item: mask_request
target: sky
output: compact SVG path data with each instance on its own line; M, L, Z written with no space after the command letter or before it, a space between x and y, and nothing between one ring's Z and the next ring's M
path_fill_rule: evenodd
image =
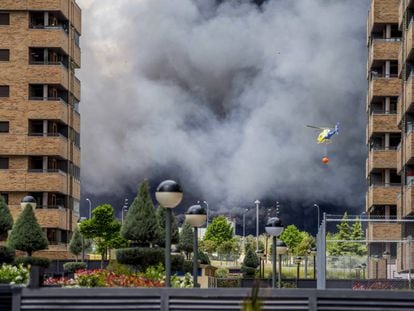
M259 7L247 1L181 0L76 0L83 10L82 68L78 73L82 83L81 117L81 148L82 209L86 210L85 198L90 197L96 205L106 200L118 207L122 206L125 197L134 198L138 184L145 178L149 180L153 188L164 179L175 179L183 186L185 199L181 211L199 199L208 201L211 209L219 213L240 214L258 198L268 207L279 201L287 220L306 227L309 206L318 203L335 213L359 213L363 211L366 191L365 168L366 149L365 140L366 115L365 110L366 82L366 20L370 0L305 0L289 1L271 0ZM305 125L332 126L337 122L341 123L341 132L327 148L316 143L317 132ZM331 159L328 165L321 164L321 158L326 155Z

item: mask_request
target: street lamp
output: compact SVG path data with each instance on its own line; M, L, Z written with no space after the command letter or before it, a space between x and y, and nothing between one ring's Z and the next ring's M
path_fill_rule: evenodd
M85 246L84 235L82 234L81 233L82 237L81 243L82 245L82 250L81 259L83 263L85 260ZM78 228L79 226L83 221L87 219L86 217L80 217L80 219L78 223Z
M257 199L254 203L256 204L256 253L260 252L259 251L259 209L260 201L258 200Z
M302 257L298 256L296 258L295 256L294 262L297 266L296 284L296 288L298 288L299 275L300 271L300 264L302 260Z
M89 219L91 219L91 200L88 198L86 198L86 202L87 200L89 204Z
M206 214L206 210L200 205L192 205L187 211L185 215L186 222L190 224L194 229L193 257L193 287L199 287L197 280L198 274L198 228L203 226L207 218Z
M277 256L276 252L278 251L276 249L277 237L283 232L284 228L281 219L278 217L273 217L268 219L265 229L268 234L272 236L273 241L272 242L272 288L276 288L276 260Z
M313 279L316 280L316 256L317 252L316 247L312 247L312 248L308 250L308 254L313 256Z
M320 222L320 209L319 205L315 204L313 206L317 208L317 213L318 219L317 224L317 228L319 228Z
M171 283L171 227L172 209L176 207L181 201L183 197L183 192L181 186L176 182L172 180L165 180L158 185L155 195L156 199L161 206L166 209L166 221L165 230L166 234L165 247L165 268L166 274L165 287L170 287Z
M378 281L378 263L380 259L378 255L372 255L371 258L371 260L375 262L375 277Z
M283 241L279 240L277 240L276 245L276 251L279 256L278 269L278 288L281 288L282 270L282 255L284 255L286 254L288 250L287 246Z
M245 238L246 240L245 235L245 216L248 211L249 211L246 207L246 209L244 209L243 216L243 253L245 253Z
M363 279L367 278L366 277L365 275L366 265L367 267L366 263L362 263L361 266L363 274Z
M128 208L128 198L125 198L123 208L122 206L121 221L122 225L124 223L125 213L127 212Z
M25 196L21 201L21 203L20 204L22 209L25 209L27 205L28 206L31 206L33 210L36 209L37 203L33 196Z
M385 261L385 278L387 281L388 275L388 261L390 258L390 253L388 251L384 251L382 257L383 255L383 257Z

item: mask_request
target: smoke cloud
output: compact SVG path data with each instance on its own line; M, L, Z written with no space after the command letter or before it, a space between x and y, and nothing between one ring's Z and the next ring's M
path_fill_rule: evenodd
M82 192L97 195L116 195L128 189L136 190L136 184L146 177L156 183L165 178L176 178L186 191L215 202L222 208L253 202L256 198L281 197L297 200L330 202L335 205L363 206L365 191L365 97L367 85L365 77L366 64L365 25L369 1L328 1L324 0L268 1L259 7L249 1L161 0L77 0L83 11L82 60L83 66L80 72L82 83ZM325 154L324 147L316 144L317 133L304 125L333 126L337 121L341 122L342 131L328 148L329 165L322 164L321 159Z

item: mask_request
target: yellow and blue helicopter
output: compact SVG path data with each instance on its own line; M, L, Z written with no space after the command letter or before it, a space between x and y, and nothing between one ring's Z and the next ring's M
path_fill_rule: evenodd
M317 142L318 144L322 144L323 143L328 144L331 142L330 140L332 136L339 133L339 121L333 128L327 127L320 127L311 125L307 125L307 127L319 130L321 130L317 138Z

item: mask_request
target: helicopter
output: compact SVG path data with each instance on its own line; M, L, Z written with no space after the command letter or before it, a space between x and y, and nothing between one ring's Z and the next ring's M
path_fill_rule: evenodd
M327 144L331 143L330 139L331 139L332 136L339 133L339 122L337 122L334 128L326 127L321 127L310 125L306 125L307 127L319 130L321 130L317 138L317 143L320 144L324 143Z

